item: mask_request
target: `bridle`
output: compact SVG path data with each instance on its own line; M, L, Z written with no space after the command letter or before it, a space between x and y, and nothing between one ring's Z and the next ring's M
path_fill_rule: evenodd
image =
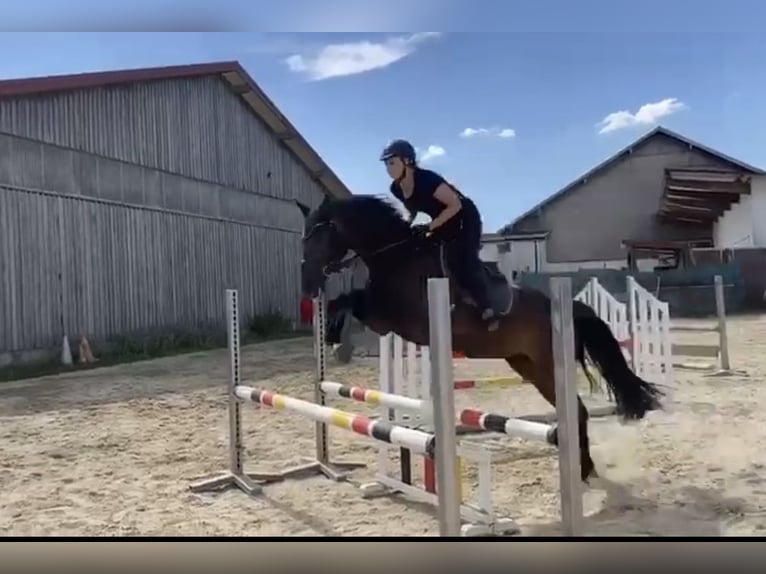
M408 238L387 244L380 248L369 252L363 253L355 251L353 255L346 257L345 255L338 261L331 261L322 267L322 272L324 277L329 277L330 274L336 273L350 266L356 259L360 258L364 259L373 258L394 248L407 243L414 238L408 237ZM331 219L330 221L323 221L316 224L303 236L302 240L305 244L320 228L327 227L331 227L338 231L338 228ZM347 252L352 250L346 249Z

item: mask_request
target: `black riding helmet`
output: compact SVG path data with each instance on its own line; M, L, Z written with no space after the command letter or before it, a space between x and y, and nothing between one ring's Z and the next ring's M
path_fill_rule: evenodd
M381 161L385 161L393 157L399 157L407 164L414 164L416 161L416 152L414 146L407 141L402 139L398 139L389 143L383 151L380 158Z

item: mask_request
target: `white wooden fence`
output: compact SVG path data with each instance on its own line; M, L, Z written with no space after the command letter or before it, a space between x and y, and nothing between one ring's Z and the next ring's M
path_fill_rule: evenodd
M584 302L593 308L598 316L607 323L620 344L625 355L637 375L647 380L671 388L673 381L673 368L669 306L667 302L661 301L645 289L632 277L628 277L628 303L622 303L610 293L593 277L580 292L576 294L575 299Z

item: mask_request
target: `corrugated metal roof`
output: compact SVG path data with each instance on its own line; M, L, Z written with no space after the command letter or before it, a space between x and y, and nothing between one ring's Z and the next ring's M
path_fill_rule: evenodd
M220 75L263 121L280 141L310 173L312 177L331 195L337 197L348 196L352 193L268 97L252 78L237 61L228 61L176 66L121 70L7 80L0 80L0 97L20 97L60 91L97 88L112 85L151 81Z

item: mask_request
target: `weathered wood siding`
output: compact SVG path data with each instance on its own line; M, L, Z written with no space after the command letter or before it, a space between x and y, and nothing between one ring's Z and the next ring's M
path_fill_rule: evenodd
M187 80L158 81L3 100L0 106L0 131L14 134L160 170L285 199L317 192L317 185L239 97L218 77Z
M113 335L169 330L173 332L206 324L222 327L225 316L224 293L227 288L239 288L243 318L271 310L296 320L299 297L300 238L298 234L228 221L165 211L0 187L0 354L50 348L60 344L62 335L85 336L97 340Z
M89 153L46 144L20 137L0 133L0 184L135 205L161 208L193 214L239 221L274 229L301 233L302 214L293 201L187 178L183 176L93 155ZM318 188L303 200L310 205L316 205L324 197Z
M150 330L174 331L208 322L223 326L225 288L239 288L245 316L273 311L298 319L302 218L293 199L315 206L322 200L323 190L235 94L218 78L189 81L165 81L14 99L0 99L0 364L26 351L57 348L64 333L74 337L84 334L93 339ZM333 279L330 296L350 285L348 276Z

